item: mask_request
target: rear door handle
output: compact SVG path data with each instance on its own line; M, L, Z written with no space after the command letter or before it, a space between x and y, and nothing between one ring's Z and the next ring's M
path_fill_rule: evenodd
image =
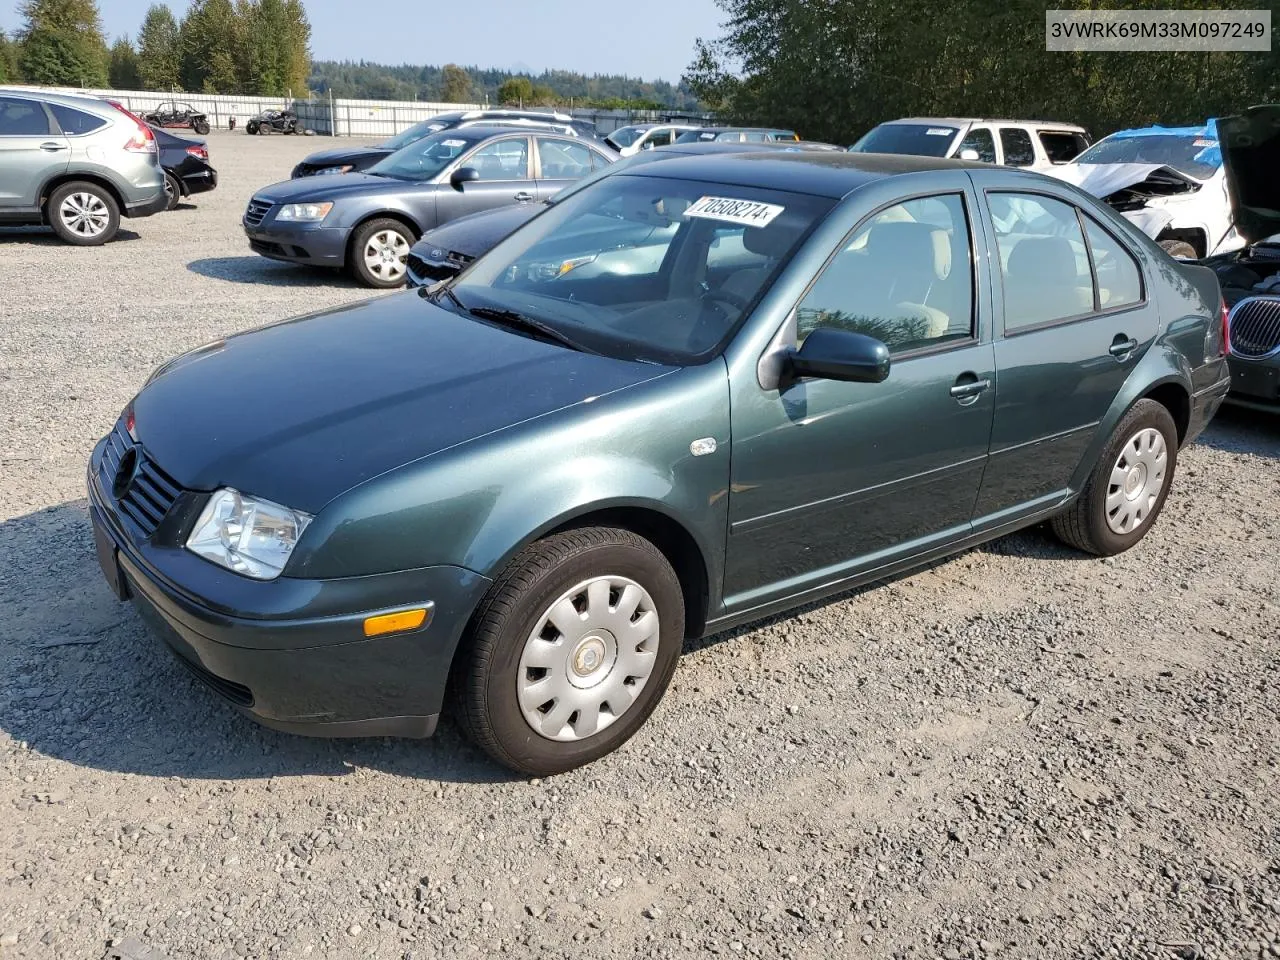
M56 142L45 142L40 145L40 149L47 152L57 152L68 148L64 145Z
M990 387L991 383L989 379L976 379L958 382L950 388L950 394L953 398L962 401L975 399Z
M526 203L531 202L536 198L531 194L523 191L514 195L514 199L519 203Z
M1123 361L1127 359L1136 350L1138 343L1136 339L1128 338L1123 334L1117 335L1109 349L1109 353L1118 360Z

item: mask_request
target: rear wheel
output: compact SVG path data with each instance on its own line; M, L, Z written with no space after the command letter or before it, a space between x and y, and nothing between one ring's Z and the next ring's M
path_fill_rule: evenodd
M182 197L182 193L180 185L176 178L170 173L166 172L165 177L164 187L167 200L166 210L172 210L176 208Z
M47 208L48 220L58 237L69 244L86 246L103 244L113 238L118 230L120 217L119 208L113 196L100 185L83 181L73 181L57 187L49 197Z
M469 647L460 652L451 687L458 717L471 739L502 765L530 775L550 775L578 767L617 749L643 725L667 688L682 647L685 619L683 596L675 571L654 544L627 530L593 527L567 531L531 545L516 557L488 593L477 612Z
M210 131L210 126L207 119L201 117L200 119L194 120L192 125L194 132L200 135L207 135Z
M349 260L350 270L357 280L371 287L389 289L401 286L405 282L407 270L407 256L416 239L409 227L397 220L383 218L370 221L357 229L353 236Z
M1169 491L1176 465L1178 438L1176 426L1167 408L1154 400L1144 399L1138 401L1121 420L1078 499L1065 511L1053 519L1052 527L1056 535L1065 542L1087 552L1105 556L1115 555L1131 548L1148 532L1162 508Z

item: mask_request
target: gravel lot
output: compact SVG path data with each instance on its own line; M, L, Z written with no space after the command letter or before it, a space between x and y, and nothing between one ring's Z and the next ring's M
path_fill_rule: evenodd
M216 133L208 139L222 185L176 212L128 224L123 239L99 250L66 248L40 230L0 232L0 957L362 957L513 956L1010 957L1280 958L1280 419L1228 411L1180 461L1176 486L1157 528L1136 550L1108 562L1072 554L1039 530L1003 540L911 576L733 634L690 645L665 702L627 749L589 768L545 782L511 779L468 747L448 722L431 742L303 740L262 730L220 703L156 646L130 608L113 603L95 565L82 488L86 457L154 364L225 333L369 295L341 276L274 265L249 253L238 219L248 196L324 141Z

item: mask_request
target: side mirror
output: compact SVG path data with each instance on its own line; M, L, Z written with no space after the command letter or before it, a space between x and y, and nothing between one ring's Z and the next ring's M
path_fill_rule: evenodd
M790 354L788 360L789 372L795 377L810 377L849 382L878 383L887 379L890 371L890 355L888 347L880 341L863 334L823 326L813 331L806 337L800 350Z
M977 150L970 148L966 148L960 152L959 157L960 159L968 161L976 161L980 160L980 156Z
M461 189L464 184L479 181L481 178L479 170L473 167L461 167L453 172L451 179L452 186L456 188Z

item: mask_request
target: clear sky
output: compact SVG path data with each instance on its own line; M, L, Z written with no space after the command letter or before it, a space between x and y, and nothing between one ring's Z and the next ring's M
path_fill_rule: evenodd
M692 59L695 38L718 36L721 13L712 0L427 0L304 0L312 28L312 55L317 59L359 59L390 64L457 64L532 71L560 68L587 73L619 73L648 80L661 79L675 82ZM97 0L109 41L125 33L135 37L150 0ZM0 5L0 27L11 33L21 25L15 0ZM168 0L175 15L182 16L189 0Z

